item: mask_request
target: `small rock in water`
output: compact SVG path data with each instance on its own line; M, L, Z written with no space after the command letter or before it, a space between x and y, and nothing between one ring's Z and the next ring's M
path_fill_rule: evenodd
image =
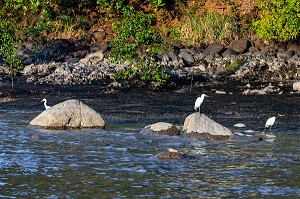
M241 142L258 142L263 140L262 138L256 135L254 134L256 133L250 133L243 131L245 132L235 133L232 135L231 135L229 140Z
M147 126L141 130L141 133L148 133L164 135L171 135L169 136L179 135L180 133L180 129L176 126L172 124L164 122L160 122L150 125Z
M159 153L158 155L154 156L159 159L183 159L188 157L188 155L175 149L171 148L170 148L165 151L161 153Z
M246 126L246 125L242 123L238 123L234 125L234 127L241 128L245 128Z
M169 148L168 151L171 152L178 153L178 150L171 148Z
M30 137L34 140L40 140L40 137L37 135L33 135Z

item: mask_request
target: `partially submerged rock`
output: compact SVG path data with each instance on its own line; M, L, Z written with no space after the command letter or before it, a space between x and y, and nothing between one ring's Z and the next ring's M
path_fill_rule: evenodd
M163 122L160 122L150 125L147 126L141 130L141 133L145 133L160 134L173 136L175 135L179 135L180 133L180 129L176 126L170 123Z
M239 128L245 128L246 126L246 125L242 123L238 123L234 125L234 127Z
M245 131L246 132L235 133L230 136L229 140L233 141L244 142L258 142L263 140L262 138L256 135L254 134L256 133L249 133Z
M188 157L188 155L175 149L170 148L165 151L161 153L160 153L154 157L161 159L183 159Z
M105 122L101 116L101 115L83 103L77 100L68 100L64 102L58 104L46 110L41 113L30 122L29 126L36 127L51 129L57 129L80 128L105 128Z
M214 121L208 117L203 114L200 115L198 112L190 115L185 119L184 126L183 125L184 135L187 137L200 139L217 140L224 140L229 138L232 134L232 132L228 129L220 124Z

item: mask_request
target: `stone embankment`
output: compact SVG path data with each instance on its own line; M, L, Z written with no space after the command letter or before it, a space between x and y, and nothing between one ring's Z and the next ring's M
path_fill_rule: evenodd
M174 49L168 52L164 51L155 61L167 68L167 72L171 75L172 85L178 85L187 84L192 81L196 87L198 82L209 81L220 81L235 80L243 82L270 82L284 86L289 86L292 90L292 84L300 80L300 45L296 43L290 43L282 46L274 44L266 43L258 39L253 41L245 40L234 40L227 46L219 44L215 44L204 45L198 48L185 48L179 44L174 44ZM111 87L122 87L122 85L114 82L113 74L118 71L126 70L134 64L129 62L114 64L109 61L108 43L104 40L98 39L94 39L94 44L92 45L85 41L71 42L67 40L59 40L51 46L46 47L38 53L34 54L30 45L21 45L16 54L22 59L25 66L23 73L26 77L28 83L41 84L62 84L67 85L90 84L98 83L104 80L108 80L112 83ZM281 92L277 88L269 90L264 93L277 92ZM251 90L244 94L251 94Z

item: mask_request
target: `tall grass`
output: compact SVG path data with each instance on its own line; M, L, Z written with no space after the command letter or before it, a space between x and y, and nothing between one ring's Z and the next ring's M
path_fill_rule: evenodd
M181 26L181 40L184 40L187 44L192 45L198 45L202 42L207 43L216 43L227 44L228 41L233 38L234 34L235 34L232 30L233 25L235 21L234 18L227 15L215 13L207 12L201 13L191 12L186 14L183 18L183 22Z
M87 33L91 26L91 22L85 17L80 15L73 17L66 15L60 15L62 16L58 16L55 20L49 22L49 27L51 31L50 35L47 36L53 37L64 38L64 39L77 38L87 34Z

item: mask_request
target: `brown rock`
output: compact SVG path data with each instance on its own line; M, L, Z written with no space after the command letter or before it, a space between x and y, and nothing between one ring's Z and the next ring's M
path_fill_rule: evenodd
M99 29L101 30L98 30L92 33L92 35L94 42L101 42L105 40L106 35L104 30L103 29Z
M165 151L155 156L156 158L163 159L183 159L188 157L188 155L184 153L174 149L170 148Z
M265 46L264 42L260 39L257 39L253 41L253 46L258 49L261 50L265 47Z
M250 43L249 42L248 40L234 40L229 44L229 48L232 49L237 52L241 54L247 51Z
M224 46L220 44L214 43L210 44L204 51L203 54L206 55L218 53L222 52L224 50Z

